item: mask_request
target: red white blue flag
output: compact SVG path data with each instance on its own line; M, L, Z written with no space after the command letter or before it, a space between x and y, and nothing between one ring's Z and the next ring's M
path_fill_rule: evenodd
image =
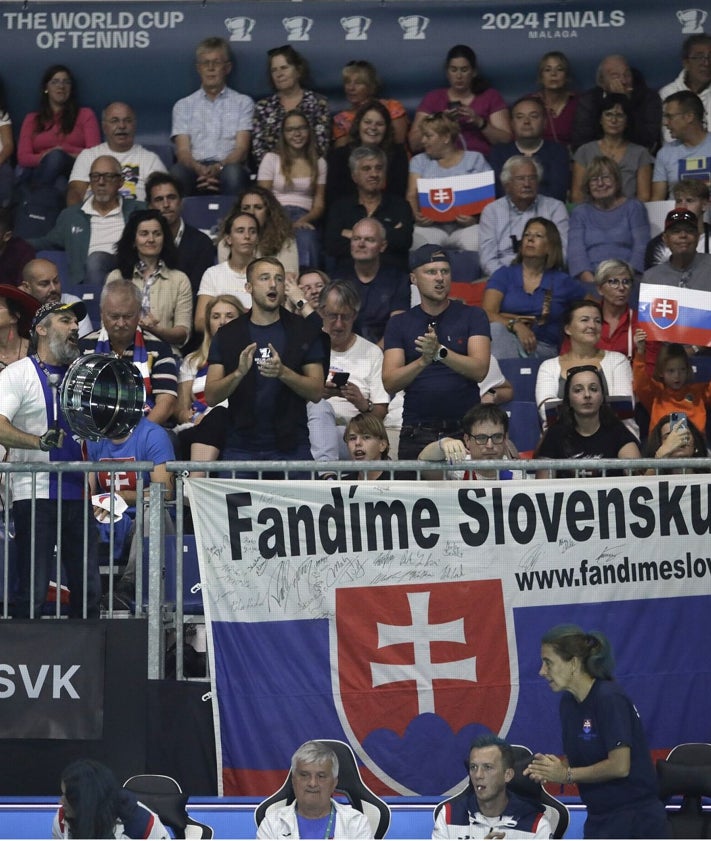
M677 287L642 283L640 286L638 319L640 327L646 331L649 340L681 343L690 345L711 346L711 292Z
M419 211L427 218L440 223L455 221L458 216L471 216L480 214L485 206L495 200L494 173L490 170L485 172L430 179L417 179Z
M543 752L562 753L557 699L540 676L540 637L554 625L572 621L607 633L617 657L617 678L638 706L654 756L665 755L675 743L707 739L711 670L702 667L711 634L711 560L708 549L709 519L698 500L707 498L709 477L680 476L538 481L533 494L529 482L332 481L188 479L195 524L208 634L221 790L225 795L266 796L282 785L294 749L311 738L339 739L352 745L366 783L379 794L444 795L462 788L469 744L488 731Z

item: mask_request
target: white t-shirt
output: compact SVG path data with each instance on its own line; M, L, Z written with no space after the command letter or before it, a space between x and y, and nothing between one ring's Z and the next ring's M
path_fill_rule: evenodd
M229 263L225 261L209 268L203 274L197 296L203 295L213 297L224 294L230 294L235 296L245 308L249 309L252 305L252 296L245 289L247 279L246 272L238 272L231 268Z
M113 157L121 163L124 181L119 193L125 198L133 198L139 201L146 201L145 182L149 175L155 172L166 172L165 167L159 157L139 144L133 146L125 152L119 153L111 150L107 142L81 151L76 158L70 176L70 181L89 182L90 168L96 158L106 155Z
M360 389L365 399L369 399L375 404L389 404L389 396L382 383L382 369L383 353L379 347L360 336L356 335L356 340L348 350L341 352L331 349L328 382L334 372L349 372L349 381ZM358 409L350 402L344 398L335 396L328 399L333 409L338 425L344 425L358 413Z

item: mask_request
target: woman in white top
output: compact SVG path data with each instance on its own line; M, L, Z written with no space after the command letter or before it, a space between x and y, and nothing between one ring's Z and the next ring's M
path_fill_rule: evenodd
M252 301L251 296L246 290L246 268L257 255L261 227L253 214L241 212L236 205L224 221L222 242L228 250L227 259L207 269L203 275L198 292L195 317L195 330L202 333L205 331L205 316L208 303L217 296L223 294L234 295L245 310L251 308Z
M563 329L570 342L570 348L565 354L543 361L539 368L536 383L536 401L544 426L546 419L546 402L563 399L568 369L592 364L600 370L606 396L629 398L630 411L634 408L631 365L627 357L620 352L601 350L597 346L600 339L602 324L602 312L599 303L588 300L581 300L572 304L567 314ZM637 438L640 432L633 417L625 417L623 423Z
M298 273L299 264L297 247L292 224L288 216L271 191L254 184L237 196L231 212L236 211L253 215L259 223L259 245L256 257L276 257L282 264L287 276L291 276L295 279ZM224 240L218 242L218 257L220 261L226 259L227 253Z
M305 266L317 265L320 257L320 240L316 225L323 215L325 202L326 162L318 153L314 135L304 114L297 110L290 110L284 117L275 152L267 152L260 163L257 179L258 186L271 191L287 213L292 222L297 244L300 265Z

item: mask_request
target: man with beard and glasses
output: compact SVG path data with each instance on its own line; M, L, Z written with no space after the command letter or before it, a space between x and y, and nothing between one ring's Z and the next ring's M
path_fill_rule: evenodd
M59 531L61 535L61 558L70 591L70 617L82 617L84 588L83 559L87 560L86 617L99 616L100 579L96 556L96 530L91 516L87 518L88 502L84 497L83 473L63 473L61 487L61 522L58 523L58 488L55 474L39 473L33 488L33 474L14 472L11 476L14 521L18 554L19 591L14 615L18 617L38 617L47 593L49 582L55 573L54 550ZM36 312L32 325L32 335L36 348L35 353L10 365L0 373L0 444L8 448L8 461L35 464L82 460L82 443L73 436L60 406L59 391L68 367L79 355L78 322L87 315L83 302L63 303L54 301L44 304ZM34 540L34 591L30 593L32 540Z

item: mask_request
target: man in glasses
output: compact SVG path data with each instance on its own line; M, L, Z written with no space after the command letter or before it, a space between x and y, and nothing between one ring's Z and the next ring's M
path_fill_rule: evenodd
M688 176L711 180L711 133L707 132L705 125L705 115L703 102L695 93L688 91L681 91L668 96L663 103L662 114L664 123L673 138L671 142L664 144L656 156L652 180L652 201L660 201L669 198L669 186Z
M248 184L249 174L244 164L250 151L254 102L250 97L227 87L226 81L233 68L228 44L223 38L211 37L203 40L196 49L196 68L201 80L201 88L189 96L179 100L173 108L171 135L174 143L177 162L170 170L179 181L184 195L219 193L224 194L237 194Z
M665 220L663 239L670 253L669 259L652 267L645 272L641 282L650 284L679 287L711 292L711 255L696 252L700 236L697 215L683 207L678 207L668 213Z
M61 249L67 252L69 268L69 280L72 285L85 284L103 284L108 273L116 267L116 245L122 234L127 219L134 210L144 208L146 204L130 199L124 199L119 193L123 180L122 166L114 156L102 155L92 162L89 175L92 195L81 204L69 207L61 212L53 229L44 236L30 240L30 244L37 250Z
M704 33L690 35L684 40L681 51L682 69L675 80L660 89L659 94L663 101L672 94L682 91L689 91L699 96L703 103L706 116L706 124L709 125L711 116L711 35ZM665 125L663 129L664 142L670 142L673 138Z
M71 172L67 196L67 206L78 204L85 199L89 185L89 174L92 161L102 155L109 155L116 158L122 166L123 180L120 190L122 196L144 201L146 197L145 181L152 172L165 172L165 167L158 156L141 145L135 143L137 121L135 113L130 106L122 102L113 102L105 108L102 115L102 126L105 142L82 151L77 156Z
M505 411L498 406L491 403L480 403L469 410L462 419L463 438L444 437L427 445L419 454L419 460L445 462L453 465L454 469L445 471L428 471L422 474L425 479L502 479L525 478L526 474L522 471L500 470L463 470L463 463L470 461L497 460L506 460L510 459L511 445L508 439L509 420Z

